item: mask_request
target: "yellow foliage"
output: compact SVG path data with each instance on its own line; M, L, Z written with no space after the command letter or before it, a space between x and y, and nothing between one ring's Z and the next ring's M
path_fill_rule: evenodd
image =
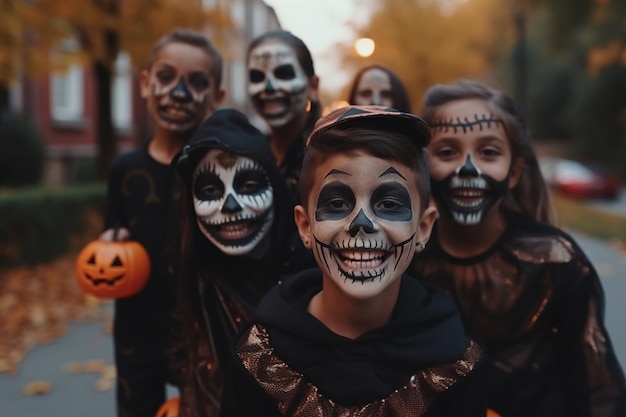
M127 0L120 2L116 0L32 0L28 2L21 0L3 0L0 4L0 85L8 85L20 75L35 76L67 67L69 63L87 64L97 62L112 64L118 51L126 51L137 66L142 65L155 41L170 30L180 27L202 29L208 26L219 31L228 29L232 24L231 20L219 10L205 10L199 0Z
M488 77L494 61L505 44L511 18L511 10L502 4L502 0L468 0L464 2L458 2L455 8L441 8L441 2L421 0L378 0L378 7L367 27L361 29L361 33L366 33L376 41L376 49L373 56L366 60L350 56L344 61L348 67L355 68L371 63L376 63L390 67L403 79L410 93L414 111L419 111L423 94L427 88L437 83L445 83L461 78L481 78Z
M617 40L613 40L607 44L599 47L592 48L588 51L587 58L587 74L589 78L595 78L603 68L619 62L622 56L626 56L626 50L623 43Z

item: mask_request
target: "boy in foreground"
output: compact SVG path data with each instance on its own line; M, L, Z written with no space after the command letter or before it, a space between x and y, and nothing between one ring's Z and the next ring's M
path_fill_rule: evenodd
M300 186L302 204L295 207L295 220L303 244L313 252L319 268L308 270L286 280L268 293L257 308L256 321L240 334L234 346L240 367L227 374L220 416L486 416L486 374L481 347L466 337L458 312L450 299L405 275L415 253L422 250L430 235L437 212L429 203L429 176L423 149L430 137L430 128L417 116L378 106L349 106L332 112L318 121L307 141Z

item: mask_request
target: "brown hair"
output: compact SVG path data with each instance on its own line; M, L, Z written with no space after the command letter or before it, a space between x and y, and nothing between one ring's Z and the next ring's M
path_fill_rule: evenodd
M149 55L146 67L149 70L154 63L160 50L165 46L172 43L181 43L196 47L202 50L212 59L210 72L213 77L215 84L217 88L221 87L223 66L223 59L220 52L206 35L199 31L188 29L176 29L161 37L153 46Z
M447 103L458 100L475 99L483 100L493 113L502 119L507 136L511 147L513 159L520 158L524 161L523 172L517 185L506 196L503 204L504 208L520 212L542 222L550 224L555 224L555 214L551 202L547 185L541 172L535 152L530 140L526 118L518 103L502 91L490 88L480 82L469 80L461 80L450 84L433 86L426 92L421 115L427 123L431 124L437 121L438 111Z
M308 203L310 194L313 187L314 169L327 157L334 154L345 154L349 155L358 150L363 151L372 156L383 159L397 162L412 169L415 173L415 179L420 197L420 214L426 209L429 203L430 189L430 178L425 149L416 143L415 139L407 134L387 130L382 126L378 125L376 129L369 128L365 125L342 128L330 128L310 137L304 155L300 185L301 201L304 206Z
M390 69L380 65L371 65L363 68L357 72L353 79L348 98L348 102L351 104L355 104L356 95L359 82L365 72L374 69L380 70L387 74L390 80L392 100L392 107L398 110L409 113L412 112L410 100L407 90L399 76Z

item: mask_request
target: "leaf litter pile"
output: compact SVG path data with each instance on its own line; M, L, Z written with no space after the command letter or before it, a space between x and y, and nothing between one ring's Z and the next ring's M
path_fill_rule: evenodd
M18 373L20 363L28 351L39 345L53 342L68 332L68 325L74 322L103 322L103 332L111 333L111 311L104 302L83 292L74 279L74 267L75 255L68 255L48 263L33 267L19 267L0 271L0 336L0 373L14 375ZM112 387L115 376L115 367L98 358L88 361L63 364L62 371L69 374L86 373L96 373L101 375L93 387L98 391L105 391ZM51 393L52 388L48 382L43 380L36 380L25 385L22 389L23 395L39 395Z

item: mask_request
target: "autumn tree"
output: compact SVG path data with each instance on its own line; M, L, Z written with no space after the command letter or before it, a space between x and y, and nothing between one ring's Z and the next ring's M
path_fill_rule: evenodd
M493 75L492 69L508 39L510 26L510 9L502 6L501 0L469 0L465 2L443 2L432 0L380 0L369 4L376 7L369 24L356 29L357 33L369 36L375 40L376 46L375 52L370 58L364 59L356 56L349 51L352 45L345 44L344 63L346 67L355 69L370 62L374 62L394 69L404 81L411 95L414 109L418 111L422 96L426 89L434 84L447 82L464 77L474 77L481 78Z
M96 141L98 150L97 159L97 177L104 180L110 162L116 153L116 141L111 112L111 87L116 59L121 51L128 52L136 67L143 65L153 43L161 36L173 28L180 27L200 29L208 26L219 27L229 26L229 18L218 10L205 10L199 0L32 0L28 2L16 0L0 0L0 9L11 11L12 17L5 18L14 25L9 28L11 35L28 35L29 43L16 44L7 57L0 55L0 68L8 67L27 50L37 50L54 58L43 63L40 58L34 63L49 70L77 62L82 63L93 71L96 82L97 118ZM32 63L21 60L21 70L28 70ZM4 76L0 81L6 86L11 76ZM0 28L0 40L3 33Z
M27 8L23 0L0 0L0 116L7 110L9 88L21 76L33 76L39 73L39 69L44 66L45 57L42 51L28 47L28 39L25 35L25 30L30 20Z
M626 177L623 161L626 156L626 107L624 89L626 81L626 0L361 0L363 7L373 8L371 20L364 25L355 28L355 34L374 38L377 48L370 58L362 59L351 52L352 42L343 45L344 66L354 70L370 62L389 66L402 77L410 91L414 109L418 112L424 91L431 85L465 77L478 78L505 89L521 102L530 118L534 139L563 137L569 150L612 166Z

